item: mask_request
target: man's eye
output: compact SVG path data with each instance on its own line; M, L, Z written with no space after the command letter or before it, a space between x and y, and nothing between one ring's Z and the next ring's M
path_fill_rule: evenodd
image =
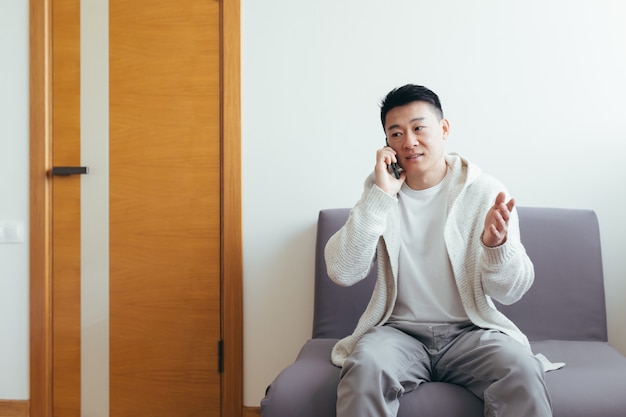
M396 133L392 133L391 136L391 137L396 138L400 136L402 134L398 132L394 132Z
M417 126L416 128L415 126L415 131L420 131L424 129L424 126Z

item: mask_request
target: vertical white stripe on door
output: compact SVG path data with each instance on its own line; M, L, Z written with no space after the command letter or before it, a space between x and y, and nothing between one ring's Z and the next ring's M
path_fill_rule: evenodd
M109 417L109 43L108 0L81 0L81 84L81 121L81 163L89 168L89 174L81 176L81 415L91 417Z

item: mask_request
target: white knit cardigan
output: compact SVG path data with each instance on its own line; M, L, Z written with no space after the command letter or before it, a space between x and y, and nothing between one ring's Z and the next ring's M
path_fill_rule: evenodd
M506 191L503 185L457 154L448 154L445 159L452 174L448 191L448 215L444 229L444 238L462 303L470 320L477 326L502 331L530 349L528 339L514 323L497 310L493 303L492 298L504 304L510 304L518 301L532 285L534 278L534 267L520 241L518 218L515 209L510 217L506 243L492 249L483 245L481 239L486 214L495 201L498 192ZM343 286L353 285L367 276L374 260L378 260L377 277L372 296L353 333L337 342L332 351L331 360L337 366L342 366L360 338L372 327L382 325L388 320L395 304L398 289L397 281L401 226L397 198L387 194L377 187L372 173L367 179L362 197L351 211L346 224L330 238L325 248L325 257L329 276L336 283ZM541 358L545 368L550 363Z

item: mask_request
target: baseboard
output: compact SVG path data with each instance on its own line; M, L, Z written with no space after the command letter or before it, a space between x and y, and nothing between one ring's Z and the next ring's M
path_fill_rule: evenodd
M0 400L0 417L29 417L29 400ZM243 407L243 417L260 417L260 407Z
M5 417L29 417L30 411L29 400L0 400L0 416Z
M248 407L244 406L243 411L243 417L259 417L261 416L260 411L260 407Z

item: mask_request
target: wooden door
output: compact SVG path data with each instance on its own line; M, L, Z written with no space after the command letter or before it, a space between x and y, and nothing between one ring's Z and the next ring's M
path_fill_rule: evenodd
M218 342L220 338L220 173L219 2L201 0L155 1L151 0L109 0L110 51L110 416L220 416L220 379L218 365Z
M223 185L238 180L238 168L232 169L233 151L238 153L238 146L224 147L223 130L236 135L238 129L220 124L226 111L236 114L232 106L239 98L225 100L219 86L233 82L220 77L221 69L220 6L218 1L184 0L173 2L140 0L109 0L110 142L109 154L110 272L109 279L110 339L109 346L110 416L219 416L221 411L241 413L241 402L240 369L241 337L229 327L240 324L240 288L235 274L228 282L221 279L223 271L239 273L239 225L234 225L234 231L223 233L237 216L238 202L232 195L222 198ZM50 268L50 276L42 280L51 288L40 288L42 283L33 277L31 282L37 285L31 292L31 304L50 296L51 305L32 309L31 334L42 337L44 346L35 346L31 355L31 402L34 407L59 416L81 416L80 225L80 177L53 177L51 188L34 180L43 199L51 203L33 211L51 222L42 226L46 243L32 245L31 257L41 257ZM51 165L80 165L80 0L56 0L42 13L51 15L51 108L43 111L52 115L50 132L45 127L41 133L51 140ZM225 373L219 374L218 340L232 335L231 356L224 364ZM31 217L31 240L38 234L41 218ZM221 309L222 292L231 296L232 306ZM49 310L52 325L36 321ZM226 399L221 394L222 388L232 388ZM36 172L41 163L32 163L31 173ZM227 182L222 175L225 168L231 175ZM43 373L44 382L32 381ZM231 325L224 331L221 320Z

